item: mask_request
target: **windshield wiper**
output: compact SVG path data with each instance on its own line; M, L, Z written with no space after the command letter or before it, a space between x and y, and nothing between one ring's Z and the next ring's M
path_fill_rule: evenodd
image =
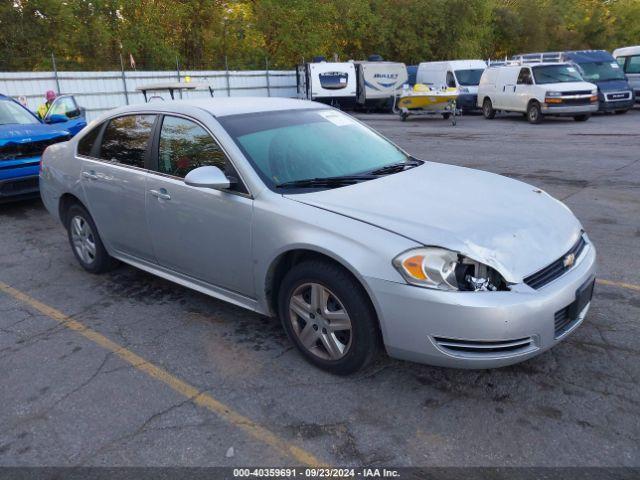
M276 188L303 188L308 187L312 188L317 187L337 187L354 184L363 181L374 179L376 176L368 175L353 175L351 176L332 177L322 178L313 178L290 181L275 185Z
M420 165L424 162L416 159L411 158L403 162L387 165L372 171L369 174L377 176L401 172L409 168L412 168Z

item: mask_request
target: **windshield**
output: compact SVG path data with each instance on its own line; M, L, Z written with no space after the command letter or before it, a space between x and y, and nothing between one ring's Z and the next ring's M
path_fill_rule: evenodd
M332 179L364 174L391 165L410 161L409 157L396 147L373 131L346 114L332 109L320 110L311 109L236 115L218 119L268 186L274 188L285 183L311 179Z
M458 81L458 84L462 86L477 86L484 71L484 69L470 69L468 70L456 70L455 75Z
M0 100L0 125L19 124L19 125L38 124L38 120L23 107L10 100Z
M532 69L536 84L564 83L565 82L581 82L583 80L576 68L572 66L560 64L556 65L534 66Z
M624 80L625 78L624 73L616 61L604 61L602 62L596 62L580 63L579 66L581 69L583 78L587 81L594 82L612 80Z

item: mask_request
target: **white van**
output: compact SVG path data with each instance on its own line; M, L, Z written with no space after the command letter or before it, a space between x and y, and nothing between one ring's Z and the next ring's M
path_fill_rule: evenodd
M437 88L445 86L459 89L460 94L457 100L457 107L467 111L476 109L477 101L477 87L482 74L487 66L485 61L481 60L449 60L451 61L428 62L423 62L419 64L416 77L416 83L422 83Z
M328 104L340 108L350 108L355 105L357 84L354 62L327 62L321 60L300 65L297 70L297 85L298 97Z
M391 110L394 96L401 91L404 84L408 83L408 75L406 65L403 63L383 61L354 61L356 67L357 83L357 103L361 108Z
M635 93L635 101L640 103L640 46L631 46L614 50L613 55L616 60L625 73L630 84Z
M478 87L477 106L482 108L485 118L490 119L495 117L496 111L517 112L525 113L529 123L540 123L545 115L571 116L577 121L586 121L592 113L598 110L597 86L584 81L575 67L566 63L543 63L523 65L524 64L509 65L487 68L483 74Z

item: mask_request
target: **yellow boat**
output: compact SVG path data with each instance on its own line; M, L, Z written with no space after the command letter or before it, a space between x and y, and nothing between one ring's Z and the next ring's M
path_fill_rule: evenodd
M446 120L453 113L455 119L456 107L456 102L459 92L457 88L448 88L436 89L423 84L417 84L410 90L405 90L401 92L396 102L396 107L403 121L411 114L441 114Z

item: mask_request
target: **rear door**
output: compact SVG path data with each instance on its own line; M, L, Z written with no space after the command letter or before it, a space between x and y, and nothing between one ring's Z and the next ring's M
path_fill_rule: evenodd
M175 116L165 116L158 130L154 144L155 172L149 176L147 187L147 218L157 262L166 268L218 287L249 297L254 297L251 245L251 228L253 201L224 151L204 126L191 119ZM228 190L220 190L192 187L185 184L183 178L195 167L215 165L225 172L228 177L237 179L237 184Z
M90 151L82 151L81 147L84 137L79 143L79 157L82 161L81 181L88 207L103 240L111 250L117 253L152 262L154 257L146 223L145 200L145 187L150 161L150 147L156 115L150 114L139 114L115 117L102 126L101 139Z

